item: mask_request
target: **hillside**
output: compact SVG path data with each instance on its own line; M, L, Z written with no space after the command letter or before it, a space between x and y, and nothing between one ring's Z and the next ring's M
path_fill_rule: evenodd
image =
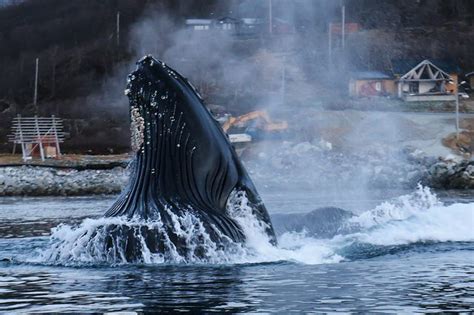
M223 105L238 111L244 111L263 104L273 104L280 96L281 68L286 67L288 82L287 99L295 104L310 105L343 96L347 89L345 72L355 69L374 69L388 67L393 58L433 58L454 60L467 72L474 70L474 52L470 47L474 34L473 30L474 2L467 0L399 0L346 0L347 21L359 23L362 29L360 33L348 35L346 52L342 54L335 49L336 63L345 65L334 76L327 75L327 23L340 21L340 2L328 0L301 0L295 1L273 0L274 20L292 24L295 32L288 36L268 36L265 30L253 39L238 40L221 34L208 36L187 34L183 29L185 18L258 17L265 23L268 19L267 1L222 0L204 1L113 0L99 1L25 0L0 8L0 151L11 150L5 138L12 117L17 114L57 115L64 118L70 137L65 146L69 151L100 153L126 151L128 147L128 124L126 100L122 93L126 75L133 67L134 60L143 54L151 52L166 60L191 79L204 95L209 103ZM39 57L39 78L38 109L33 108L34 64ZM117 12L120 12L120 39L116 33ZM284 60L277 56L282 52L291 52L292 56Z
M30 115L35 113L33 101L35 59L39 58L38 115L56 114L66 119L66 129L75 136L68 142L70 146L79 150L86 149L109 142L115 146L127 148L129 141L120 141L127 138L127 127L121 129L120 124L127 123L126 107L117 113L118 106L109 111L104 101L113 103L108 94L102 92L106 79L112 76L122 63L129 64L133 53L130 49L129 28L143 16L145 8L156 7L156 9L173 11L179 17L181 10L192 10L199 13L203 6L197 6L191 1L185 6L178 6L175 1L119 0L94 1L30 0L0 8L0 150L6 150L5 135L12 116L16 114ZM105 135L91 131L95 125L103 126L105 123L119 128L112 128L111 134ZM120 39L118 42L116 32L117 12L120 12ZM122 96L124 77L120 88L112 92L112 97L117 98Z

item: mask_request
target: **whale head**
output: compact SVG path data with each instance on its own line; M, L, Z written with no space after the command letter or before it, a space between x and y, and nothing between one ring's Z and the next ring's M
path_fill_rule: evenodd
M129 75L125 92L130 102L132 148L135 153L134 169L128 186L119 199L106 214L106 216L123 216L145 218L160 218L165 220L169 215L169 211L180 214L191 211L220 228L224 234L235 240L240 240L244 238L240 227L229 215L227 210L229 198L233 192L245 192L257 218L268 226L268 232L274 240L273 229L267 212L254 186L228 138L218 123L212 116L195 88L182 76L164 63L148 55L138 61L136 70Z

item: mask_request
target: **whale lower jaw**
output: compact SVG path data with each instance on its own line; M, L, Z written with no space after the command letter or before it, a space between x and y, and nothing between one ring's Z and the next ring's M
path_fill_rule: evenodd
M245 242L245 237L239 225L232 218L199 210L195 210L189 206L185 207L173 205L159 206L153 205L147 212L147 217L133 216L124 218L132 224L113 224L106 226L103 232L106 236L104 240L105 249L113 259L128 262L145 262L150 260L149 255L156 256L155 260L178 262L185 261L208 261L210 253L226 250L232 244L237 244Z
M124 217L108 217L96 219L87 219L78 227L60 226L53 231L51 248L43 257L46 261L63 265L90 264L161 263L206 263L216 261L222 262L225 257L242 248L244 243L240 241L236 241L222 232L221 228L204 220L197 215L188 212L182 215L174 215L171 222L165 223L161 220L144 220L136 218L131 219Z
M94 219L86 219L78 226L61 225L52 231L50 249L42 254L42 259L48 263L64 265L108 265L132 263L145 264L176 263L231 263L238 257L242 257L250 253L247 243L245 238L266 237L269 243L275 244L266 231L268 227L265 222L257 218L250 205L244 192L234 191L228 201L226 216L219 216L192 209L163 207L157 210L154 218L145 219L136 215L132 217L125 215L106 217Z
M165 262L173 262L173 263L202 261L208 262L216 251L223 251L237 244L233 240L226 236L221 234L218 229L211 231L205 229L202 224L186 218L188 226L185 229L184 225L177 229L156 224L152 222L142 225L126 225L128 224L117 225L113 224L106 227L103 232L107 235L104 240L104 245L109 257L106 258L107 261L130 263Z

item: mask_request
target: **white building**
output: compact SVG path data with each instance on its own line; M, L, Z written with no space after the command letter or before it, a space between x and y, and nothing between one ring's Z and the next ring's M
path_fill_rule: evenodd
M206 31L210 30L212 26L213 20L209 19L187 19L186 22L186 27L193 30L198 31Z

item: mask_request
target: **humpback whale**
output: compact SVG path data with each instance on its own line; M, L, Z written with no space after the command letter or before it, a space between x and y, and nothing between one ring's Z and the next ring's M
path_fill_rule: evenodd
M132 148L134 155L129 183L109 210L105 213L105 217L124 217L128 220L159 220L162 225L151 227L146 226L139 229L140 239L136 238L137 230L125 225L108 226L108 246L113 247L115 240L121 237L127 261L136 261L144 241L149 251L157 253L166 251L166 246L173 246L175 250L184 255L191 249L186 248L183 233L176 231L177 218L190 214L199 220L202 227L214 243L223 245L227 241L245 243L245 237L242 227L229 213L229 201L237 194L244 195L255 219L261 223L271 242L276 245L275 235L269 215L252 181L238 157L227 136L205 105L200 95L187 79L164 63L148 55L138 61L136 69L128 77L125 93L129 97L130 108Z

